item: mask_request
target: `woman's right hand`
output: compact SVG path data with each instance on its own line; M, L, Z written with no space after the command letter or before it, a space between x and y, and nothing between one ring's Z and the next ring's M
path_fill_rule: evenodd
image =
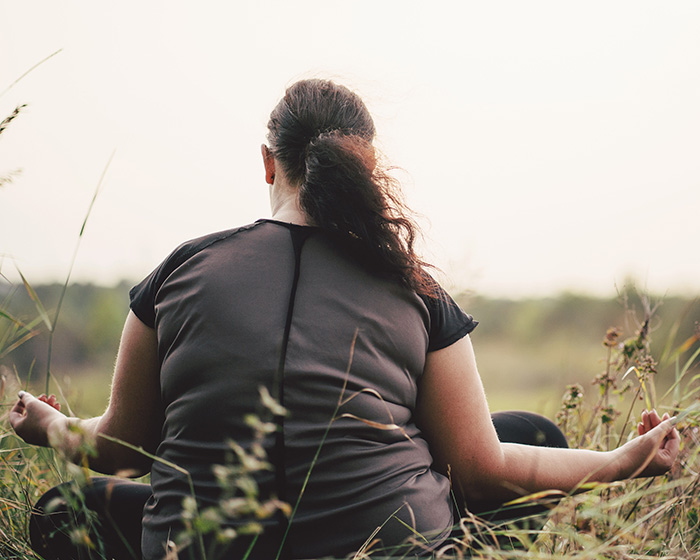
M60 407L53 395L47 397L43 395L37 398L25 391L20 391L18 401L10 411L9 420L16 433L26 442L33 445L50 446L51 434L61 429L67 423L67 417L59 411Z
M680 442L680 436L674 425L675 421L666 414L661 419L656 410L642 412L642 420L637 427L639 436L616 450L620 457L622 478L649 477L663 474L669 470L674 463L679 452Z

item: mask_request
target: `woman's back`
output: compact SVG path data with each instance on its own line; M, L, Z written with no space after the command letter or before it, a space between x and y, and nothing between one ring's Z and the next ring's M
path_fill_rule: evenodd
M259 401L261 385L277 397L289 413L280 422L282 431L265 439L265 447L274 470L259 475L261 499L275 495L294 506L321 442L322 446L292 524L285 547L294 558L345 553L358 548L378 526L383 526L377 537L387 546L397 545L413 533L407 526L431 539L448 529L452 521L448 480L430 470L432 458L413 420L417 380L423 370L431 328L431 314L423 299L410 290L367 271L319 229L264 220L242 228L209 236L183 245L148 278L132 291L132 309L147 323L154 319L158 337L165 422L159 456L188 470L203 506L212 505L221 496L211 466L225 462L229 439L249 448L254 434L245 421L246 414L265 415ZM183 498L190 493L186 478L161 462L155 462L152 475L154 498L145 509L144 555L160 553L163 537L171 527L178 527ZM433 328L433 337L448 336L473 328L470 317L460 314L439 333Z

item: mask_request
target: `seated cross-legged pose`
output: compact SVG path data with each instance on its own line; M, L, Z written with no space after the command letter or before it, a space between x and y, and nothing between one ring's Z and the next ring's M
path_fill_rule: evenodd
M106 557L160 559L177 549L178 558L311 558L346 555L373 541L372 550L424 555L447 541L464 504L471 511L489 511L518 496L551 489L572 492L583 481L610 481L664 473L678 454L679 438L670 419L646 412L639 437L610 452L569 449L554 423L529 413L490 414L477 369L469 333L478 325L432 278L429 266L417 255L413 244L419 232L401 196L399 186L386 172L373 145L375 126L362 100L347 88L325 80L303 80L290 86L271 114L262 154L272 217L183 243L130 292L131 302L116 363L110 401L104 415L90 419L68 418L45 399L22 393L9 418L16 432L29 443L56 446L77 461L79 433L92 439L96 453L88 457L91 469L104 473L150 473L149 485L112 477L96 478L80 491L97 521L93 538ZM220 539L251 521L244 513L218 518L223 530L182 540L187 525L182 506L193 490L199 512L219 504L224 494L215 466L235 462L231 441L250 452L260 443L271 468L254 472L259 501L278 500L294 507L293 513L279 509L260 519L261 536L240 533L233 540ZM79 558L80 547L61 526L76 517L63 485L42 497L30 522L32 546L45 558ZM260 437L249 426L250 415L256 415L276 427ZM261 389L286 410L268 413L261 403Z

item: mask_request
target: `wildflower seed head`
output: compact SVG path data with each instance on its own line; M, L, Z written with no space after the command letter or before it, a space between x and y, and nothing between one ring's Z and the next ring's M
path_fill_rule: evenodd
M584 394L582 386L579 384L568 385L562 400L562 408L567 409L575 409L579 407L583 399Z
M656 374L657 372L657 364L653 357L648 355L641 358L638 362L638 369L643 372L649 374L647 373Z
M621 330L616 327L610 327L607 331L605 336L603 340L603 344L605 347L612 348L618 345L618 339L621 334Z
M620 412L616 410L613 406L608 406L601 409L601 420L604 425L608 425L612 424L619 415L620 417Z

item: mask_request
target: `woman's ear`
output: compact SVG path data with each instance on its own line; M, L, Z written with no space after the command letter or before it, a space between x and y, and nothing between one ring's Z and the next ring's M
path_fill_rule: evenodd
M262 154L265 171L265 177L266 183L270 185L274 183L275 173L275 162L274 157L268 147L264 143L261 147Z

